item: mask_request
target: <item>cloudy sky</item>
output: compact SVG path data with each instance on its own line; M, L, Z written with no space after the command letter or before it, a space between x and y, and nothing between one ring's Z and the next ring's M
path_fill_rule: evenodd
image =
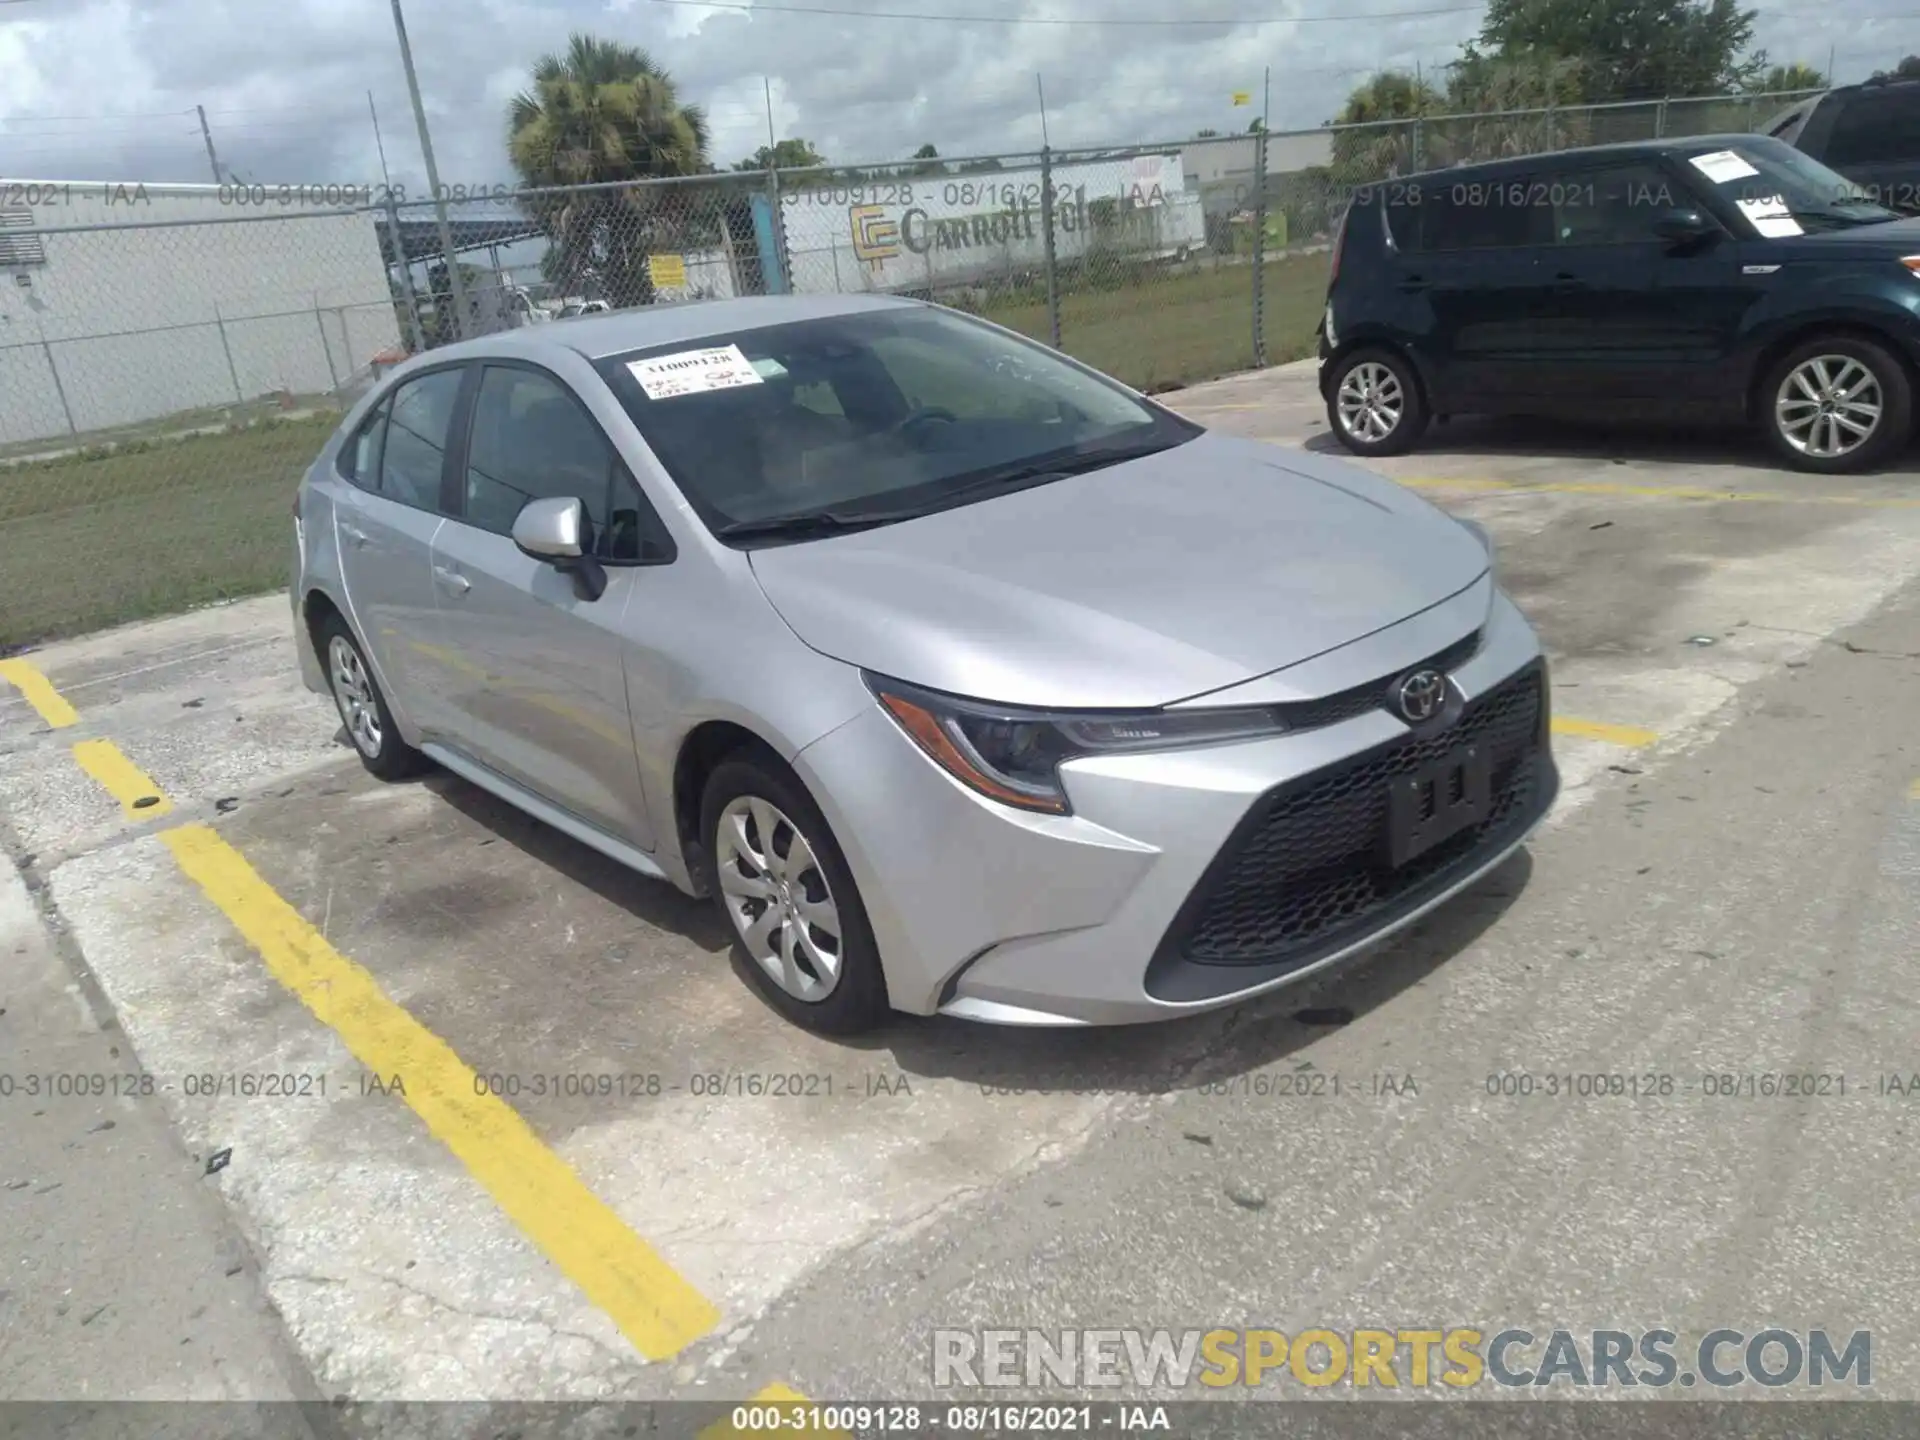
M1269 66L1274 129L1321 124L1353 85L1375 70L1443 66L1478 25L1478 8L1464 0L915 0L745 0L725 8L683 0L406 0L407 21L444 184L492 184L506 178L504 108L537 57L581 29L643 45L712 116L716 159L725 165L765 142L770 88L775 132L808 138L835 161L900 159L928 141L950 156L1036 147L1042 136L1035 75L1044 77L1049 137L1056 146L1186 138L1201 126L1240 131L1256 111L1231 108L1234 91L1258 92ZM418 185L423 172L388 0L0 0L0 176L206 182L212 177L193 107L205 106L220 160L253 183L378 183L381 169L367 102L372 91L394 180ZM1834 62L1843 82L1920 50L1920 0L1868 0L1836 31L1830 0L1760 0L1759 42L1776 61Z

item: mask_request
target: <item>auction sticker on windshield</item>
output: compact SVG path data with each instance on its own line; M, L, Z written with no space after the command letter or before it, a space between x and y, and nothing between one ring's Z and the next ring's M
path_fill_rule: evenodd
M648 399L657 400L763 383L762 377L736 344L629 362L628 369L641 386Z
M1692 157L1690 163L1709 179L1718 184L1751 177L1759 173L1756 168L1734 151L1725 150Z

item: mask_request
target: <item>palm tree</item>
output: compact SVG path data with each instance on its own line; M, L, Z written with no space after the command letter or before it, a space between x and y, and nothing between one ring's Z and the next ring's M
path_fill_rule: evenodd
M641 185L567 192L553 187L603 185L709 173L707 118L700 106L682 103L671 77L641 48L576 32L563 55L545 55L535 64L530 88L513 97L508 106L508 155L526 188L553 192L529 196L523 205L549 237L548 278L570 291L597 287L617 307L647 303L653 297L645 256L669 235L685 241L692 231L717 232L719 218L708 205L706 225L675 224L673 211L685 212L694 196L683 192L668 202L656 188Z

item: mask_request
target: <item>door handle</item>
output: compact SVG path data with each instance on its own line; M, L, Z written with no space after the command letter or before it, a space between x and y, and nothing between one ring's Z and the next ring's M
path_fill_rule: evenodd
M1414 293L1430 289L1430 282L1420 275L1411 275L1404 278L1400 283L1398 288L1405 292Z
M341 528L343 532L354 547L361 548L367 545L370 537L363 531L350 523L343 522Z
M1582 290L1589 288L1587 281L1577 275L1567 272L1559 272L1554 277L1554 289L1563 291Z
M432 568L436 579L446 588L457 594L465 594L470 588L470 581L458 572L448 567L436 565Z

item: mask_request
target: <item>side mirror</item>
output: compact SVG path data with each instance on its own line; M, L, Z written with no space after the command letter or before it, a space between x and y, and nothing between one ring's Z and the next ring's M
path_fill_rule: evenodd
M586 551L587 520L581 500L569 497L556 497L532 501L521 510L512 527L512 540L522 552L572 577L575 592L582 600L597 601L607 588L608 578L604 567Z
M511 537L519 549L536 559L553 562L577 559L583 555L584 507L578 499L557 497L532 501L521 510L512 527Z
M1653 227L1655 234L1663 241L1676 248L1696 245L1716 235L1717 229L1709 218L1696 209L1687 208L1666 212L1656 217Z

